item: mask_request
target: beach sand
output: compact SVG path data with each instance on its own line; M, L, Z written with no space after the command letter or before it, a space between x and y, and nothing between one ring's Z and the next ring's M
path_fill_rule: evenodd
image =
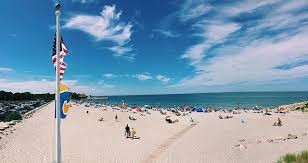
M94 162L183 162L234 162L238 163L257 162L275 162L281 156L289 152L296 152L308 149L308 136L303 135L308 132L308 114L297 112L292 112L283 116L275 113L269 116L265 116L257 113L248 113L234 114L232 119L219 119L218 115L230 115L232 114L215 112L211 113L193 113L187 116L175 116L169 112L166 113L178 119L180 123L168 124L164 121L165 115L161 115L158 111L150 111L151 115L142 116L138 113L135 114L126 112L114 111L109 108L105 112L101 108L87 107L74 105L66 119L62 121L62 161L66 163L71 162L83 162L87 163ZM53 161L54 133L54 102L45 107L36 111L32 117L21 122L10 128L13 132L8 135L0 135L0 162L27 162L31 163L38 162L45 162L49 163ZM124 137L124 129L126 124L136 129L137 135L141 139L128 139ZM276 140L270 143L266 140L284 137L286 138L289 133L297 135L299 139ZM273 122L280 116L284 126L278 127L272 126ZM190 117L197 121L197 125L191 126L190 121ZM135 122L128 119L129 115L138 119ZM117 113L118 117L118 123L114 118ZM241 123L241 119L245 119L246 123ZM97 121L103 116L104 121ZM88 109L89 114L85 113Z

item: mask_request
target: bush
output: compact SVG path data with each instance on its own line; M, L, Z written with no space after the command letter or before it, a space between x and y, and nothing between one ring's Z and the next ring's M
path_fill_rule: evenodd
M5 117L4 121L7 122L14 120L22 120L22 117L19 112L13 111L15 112L11 112Z
M308 163L308 151L304 151L298 154L286 154L285 156L281 157L279 161L276 162L279 163Z

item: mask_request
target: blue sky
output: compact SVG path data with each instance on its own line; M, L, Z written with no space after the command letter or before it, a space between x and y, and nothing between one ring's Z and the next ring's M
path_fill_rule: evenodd
M241 0L237 1L217 0L176 0L172 1L154 0L150 1L126 0L62 0L61 31L69 51L65 59L68 66L64 76L64 82L74 91L97 95L149 94L208 92L251 91L287 91L308 90L308 0L302 0L291 1L285 0ZM2 0L0 7L1 28L0 33L0 89L15 92L29 91L38 93L43 92L54 92L54 83L55 77L51 59L52 43L55 30L54 1L50 0L41 1L37 0L26 1L14 0Z

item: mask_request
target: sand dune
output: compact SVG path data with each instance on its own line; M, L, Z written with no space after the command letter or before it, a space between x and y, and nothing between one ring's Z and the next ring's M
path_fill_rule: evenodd
M302 135L308 132L308 114L293 112L283 116L276 114L269 116L253 113L244 113L236 115L231 119L218 120L218 115L227 115L227 113L192 113L191 115L183 117L182 116L176 117L180 123L171 124L167 124L164 119L165 116L160 114L159 112L151 111L151 115L142 116L139 114L117 111L113 112L110 108L106 111L102 111L102 108L89 108L74 105L66 119L62 121L62 158L63 162L162 162L274 162L282 155L288 152L294 152L308 149L308 136ZM52 162L53 158L54 118L53 108L54 104L52 103L42 109L36 111L32 117L24 120L15 126L12 134L1 136L0 143L0 162ZM137 135L141 139L128 139L124 137L124 129L126 124L136 128ZM286 137L289 133L297 135L299 139L274 140L279 137ZM279 115L284 123L282 127L273 127L272 125ZM191 116L199 123L192 127L189 121ZM127 119L129 115L133 116L138 119L134 121ZM248 122L241 124L241 118ZM274 139L272 143L266 142L270 139ZM118 115L118 122L113 118ZM97 121L103 116L104 121ZM90 114L85 114L88 109Z

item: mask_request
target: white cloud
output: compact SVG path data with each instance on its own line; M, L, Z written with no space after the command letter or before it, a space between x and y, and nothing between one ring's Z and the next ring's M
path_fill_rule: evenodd
M178 15L181 21L185 22L190 20L195 19L209 12L212 8L213 7L207 4L202 0L186 0L183 4L180 11Z
M232 33L238 30L240 27L238 24L234 23L225 23L214 21L210 22L206 21L207 22L200 22L196 25L199 29L201 33L196 35L200 37L202 37L203 41L190 47L181 57L182 58L188 59L191 61L191 65L194 65L199 63L203 59L205 55L207 50L213 45L223 42L225 38L231 34Z
M153 79L153 78L158 80L164 84L170 83L169 82L171 79L168 77L164 76L160 74L159 74L155 76L154 75L152 76L149 72L145 72L143 73L131 75L129 74L115 74L109 73L103 74L103 77L107 79L122 78L133 78L143 81ZM103 79L102 81L98 81L104 83Z
M167 37L176 38L176 37L180 37L180 34L173 32L169 30L161 29L157 29L153 30L153 31L161 34Z
M181 57L181 58L188 59L191 61L191 65L194 65L198 63L203 60L204 55L204 51L210 46L204 42L203 42L195 45L194 45L187 50Z
M290 1L290 2L282 4L279 8L275 9L274 9L263 19L261 19L255 27L254 30L270 29L275 30L282 30L288 28L295 28L298 26L302 26L308 23L304 20L308 20L308 13L306 13L294 14L294 10L306 7L308 7L308 1Z
M250 12L260 7L268 5L274 4L281 1L282 0L268 0L266 1L262 0L248 0L244 1L241 1L236 4L237 5L227 6L221 9L221 12L226 16L232 16L237 15L241 13L248 12Z
M110 6L106 5L103 9L100 14L101 15L96 16L88 15L81 15L83 14L76 15L69 19L64 26L65 28L74 29L80 30L89 34L94 37L98 41L111 41L117 45L108 49L112 50L117 56L121 56L132 50L131 47L125 47L127 43L129 43L131 39L132 31L132 27L131 23L126 23L120 20L120 15L121 17L122 12L116 12L116 6L114 5Z
M300 8L307 7L308 3L308 1L306 0L297 0L295 1L289 1L282 5L283 6L279 8L280 12L287 12L299 9Z
M290 80L302 77L308 76L308 65L298 63L308 63L308 51L305 47L308 43L308 35L307 24L308 14L304 12L299 12L295 13L293 12L308 6L308 1L294 1L290 2L274 0L266 1L261 1L257 0L251 1L246 0L239 3L228 6L228 5L216 9L216 16L204 18L200 17L192 27L195 32L191 35L201 38L200 42L189 47L181 57L189 60L194 69L195 74L186 77L174 86L185 88L208 88L216 85L233 85L238 83L247 82L253 83L274 81L277 80ZM229 18L245 12L252 13L258 8L266 6L275 5L270 11L266 12L262 19L250 19L255 24L251 27L240 23L235 23ZM211 48L216 49L210 57L206 56ZM265 33L266 30L271 30L276 32L269 33ZM292 66L285 68L278 68L287 65Z
M0 67L0 73L14 72L14 70L12 68Z
M42 80L32 81L13 81L5 79L1 80L0 81L0 90L10 91L15 92L26 92L41 93L54 92L54 90L55 82L51 81Z
M308 65L300 65L286 69L278 69L277 67L284 65L292 65L294 63L298 63L308 61L308 50L306 47L308 43L308 31L306 30L290 38L278 41L263 39L254 42L235 51L229 51L233 54L221 54L204 63L196 65L196 67L199 71L194 77L182 80L179 85L189 87L216 85L231 84L240 82L255 81L261 81L284 80L306 76L308 76Z
M156 79L160 81L164 84L167 84L170 80L171 79L167 77L159 74L159 75L156 76Z
M227 37L230 34L238 30L240 27L239 25L235 23L230 23L216 22L212 22L209 24L205 24L203 28L205 28L206 29L204 33L204 37L209 41L206 42L213 43L218 43L224 41L223 39Z
M72 0L73 3L82 3L83 4L96 2L96 0Z
M117 76L111 73L107 73L103 75L105 78L110 79L117 77Z
M132 25L130 23L126 23L122 22L119 20L122 13L120 12L116 12L115 7L115 5L111 6L105 6L99 16L79 15L77 15L68 20L66 24L65 25L66 28L77 29L85 32L88 33L94 37L98 40L107 40L115 42L119 44L120 45L122 45L130 40L131 33L132 33L131 29Z
M152 79L152 78L148 73L145 73L141 74L136 74L135 76L137 79L142 81Z
M42 93L54 93L55 89L55 81L48 80L44 79L40 80L18 81L11 80L5 79L0 79L0 90L15 92L21 92ZM116 93L115 89L114 91L115 86L110 84L108 84L102 81L97 82L99 83L86 84L82 84L80 83L76 80L63 80L65 81L61 81L70 88L70 91L74 92L90 94L100 95L108 93Z
M128 47L118 46L115 46L111 47L108 49L116 53L117 56L121 56L131 52L133 49L132 47Z

